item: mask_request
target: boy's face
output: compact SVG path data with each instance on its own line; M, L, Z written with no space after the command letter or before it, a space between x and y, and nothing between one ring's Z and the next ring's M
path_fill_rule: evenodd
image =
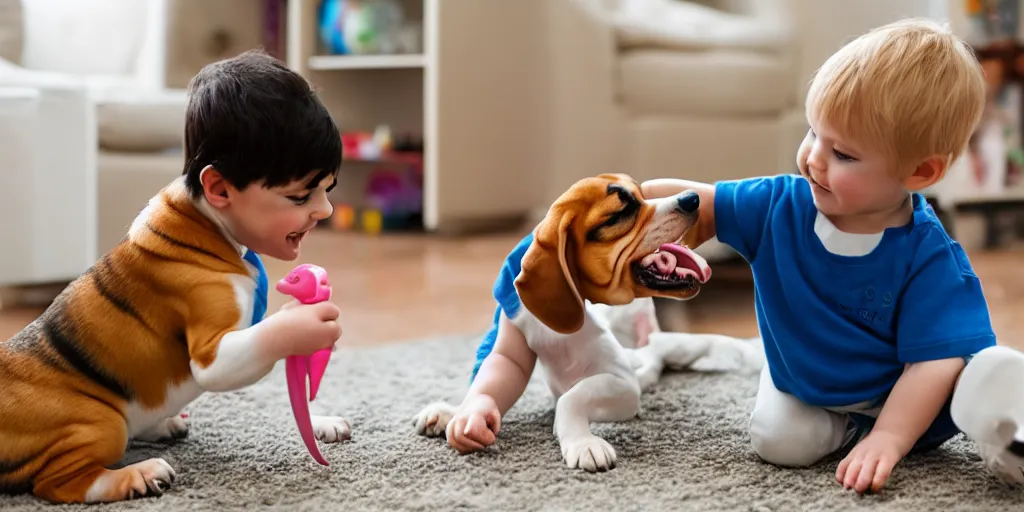
M893 163L878 150L840 133L827 124L809 120L811 127L797 151L797 163L801 173L809 182L816 206L823 214L836 216L867 215L888 211L902 204L908 191L894 175Z
M239 243L260 254L286 261L298 259L301 241L320 221L330 216L334 209L326 194L337 184L333 176L329 176L317 184L308 184L304 181L299 181L280 187L265 189L259 181L241 190L216 177L203 184L207 200L224 216L233 235Z

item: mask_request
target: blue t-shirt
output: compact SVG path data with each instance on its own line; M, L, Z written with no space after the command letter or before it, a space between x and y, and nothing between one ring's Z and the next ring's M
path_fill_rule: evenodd
M913 194L913 218L906 226L887 228L878 245L866 256L845 256L829 253L813 230L817 212L808 183L799 175L782 175L717 183L714 208L717 238L737 251L751 265L755 286L755 309L771 376L777 388L813 406L842 406L883 398L893 387L907 363L968 356L996 342L981 284L961 246L948 236L931 208L919 194Z
M521 303L514 282L522 269L522 260L533 239L532 231L522 239L506 258L491 291L497 303L491 328L484 336L477 350L475 363L470 378L471 383L475 378L483 361L492 351L496 342L499 322L503 312L507 318L512 318L518 313Z
M257 286L254 292L254 307L251 325L254 325L263 320L267 309L268 297L268 277L264 266L258 254L251 250L247 249L243 259L253 265L258 272L256 282Z

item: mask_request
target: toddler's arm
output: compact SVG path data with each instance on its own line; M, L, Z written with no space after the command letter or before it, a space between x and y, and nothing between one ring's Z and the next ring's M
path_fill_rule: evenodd
M907 283L897 306L899 312L896 326L897 354L901 361L908 363L883 408L876 427L906 432L913 442L927 429L953 391L959 372L966 366L963 357L995 344L995 336L981 282L973 270L963 247L951 240L938 224L934 222L925 233L916 250L909 272L913 276Z
M254 325L243 329L238 328L238 312L233 292L228 284L216 283L204 283L193 287L188 296L185 333L190 359L190 367L195 380L204 390L220 392L236 390L252 385L267 375L278 361L292 354L310 354L317 350L330 347L341 337L341 329L337 322L339 311L336 305L328 301L316 304L296 306L290 303L277 313Z
M483 449L495 442L502 418L524 392L534 368L536 355L529 347L521 331L502 314L494 348L482 363L473 383L458 410L446 426L446 435L449 445L464 454Z
M464 402L468 403L480 394L492 397L502 417L522 395L532 375L537 356L528 346L522 332L503 315L501 315L498 333L493 350L482 363L475 379L468 392Z
M697 192L700 198L699 216L697 224L688 231L683 240L684 244L691 248L696 248L716 235L714 214L715 206L715 189L714 185L700 182L670 178L662 178L645 181L641 185L641 191L645 198L660 198L675 195L688 190L693 190Z
M903 372L886 401L873 428L850 452L839 464L836 471L836 479L847 488L852 488L861 493L871 490L877 492L882 489L895 466L905 457L933 422L952 392L959 374L965 364L962 358L954 357L907 364Z
M903 373L897 381L879 416L874 429L881 432L890 434L901 441L902 453L906 454L929 427L936 418L953 391L958 376L965 365L964 360L958 357L907 364Z
M838 481L861 492L881 489L894 467L912 448L933 422L952 393L959 375L965 365L963 357L996 344L980 280L974 272L962 247L951 241L939 224L935 223L922 233L910 270L912 277L901 294L896 331L898 358L907 364L886 401L873 428L838 465L836 477Z

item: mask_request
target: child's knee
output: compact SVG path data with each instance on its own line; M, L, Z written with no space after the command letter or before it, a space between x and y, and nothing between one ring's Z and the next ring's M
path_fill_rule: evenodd
M847 430L845 418L822 409L810 411L806 414L795 417L778 414L773 411L755 411L750 420L749 432L753 449L761 459L772 464L789 467L804 467L812 465L839 448L845 439Z

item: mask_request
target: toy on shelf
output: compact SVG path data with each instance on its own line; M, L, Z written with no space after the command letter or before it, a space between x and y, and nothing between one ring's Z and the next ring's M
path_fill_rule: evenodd
M359 230L369 234L378 234L384 231L392 231L418 228L422 218L423 196L423 185L422 168L417 165L407 165L400 171L381 166L373 170L368 179L364 197L365 206L358 210L350 204L338 202L334 204L334 212L330 220L331 228L340 231L350 231L356 227L356 217L359 217Z
M373 133L357 131L346 132L341 135L345 160L356 161L388 162L417 164L422 165L422 158L423 144L421 139L410 134L395 136L388 125L379 125Z
M321 5L318 18L320 39L323 46L326 51L331 54L343 55L349 53L343 34L344 13L346 6L346 0L324 0Z
M403 4L395 0L323 0L319 8L318 20L321 44L328 53L340 55L350 54L355 55L420 53L421 49L422 22L406 21Z
M362 227L364 231L369 234L379 234L381 231L383 226L382 215L378 210L368 209L370 210L364 210L362 214Z
M350 3L344 14L343 29L343 36L350 51L355 54L390 54L397 53L399 49L398 33L404 21L404 11L401 5L395 0L348 0Z
M388 125L380 125L372 133L359 131L345 132L341 135L345 160L351 162L373 163L378 165L370 173L365 189L363 206L358 212L350 205L342 203L335 204L335 213L331 220L331 226L340 231L347 231L353 228L357 215L361 231L372 234L403 229L415 228L422 218L423 194L423 142L421 137L409 133L395 134Z
M325 466L329 465L319 450L312 427L308 403L314 400L331 355L331 349L322 349L309 356L290 356L286 358L286 377L293 414L301 437L308 451L317 462ZM310 264L301 264L296 267L277 283L276 288L278 292L292 296L304 304L312 304L328 300L332 294L326 271L321 267ZM309 395L307 400L306 391L307 377L309 385Z
M381 168L374 170L369 179L366 190L366 200L372 210L380 213L380 230L395 230L407 227L413 217L422 212L422 198L423 192L422 167L411 165L401 172Z
M355 224L355 209L350 204L334 204L334 212L331 218L331 224L336 230L343 231L349 231Z

